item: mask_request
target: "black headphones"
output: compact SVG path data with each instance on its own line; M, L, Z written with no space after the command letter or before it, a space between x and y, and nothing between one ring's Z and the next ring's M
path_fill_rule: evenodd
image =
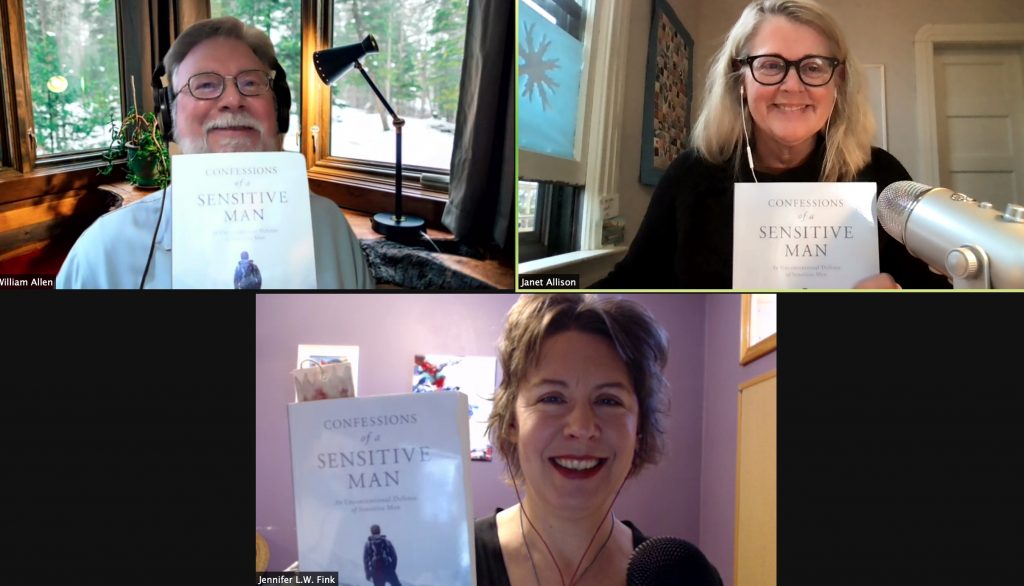
M173 89L165 84L165 68L161 62L153 73L152 85L156 104L156 108L165 140L173 141L173 123L171 113L173 98ZM277 107L277 121L278 133L286 133L289 129L291 98L285 72L279 62L275 59L272 64L274 75L272 87Z

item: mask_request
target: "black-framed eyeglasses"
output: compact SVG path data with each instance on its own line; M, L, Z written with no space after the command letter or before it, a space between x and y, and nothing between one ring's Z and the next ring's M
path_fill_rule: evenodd
M275 73L262 70L256 69L243 71L234 76L223 76L214 72L205 72L196 74L190 77L186 85L174 93L175 97L187 88L193 97L200 100L207 100L219 98L223 94L227 79L233 80L240 94L251 97L262 95L270 89Z
M799 78L805 85L813 87L823 86L830 82L834 75L835 71L843 62L837 58L814 55L807 56L795 61L788 60L779 55L773 54L751 56L735 59L736 65L748 65L755 81L762 85L772 86L782 84L791 68L795 68Z

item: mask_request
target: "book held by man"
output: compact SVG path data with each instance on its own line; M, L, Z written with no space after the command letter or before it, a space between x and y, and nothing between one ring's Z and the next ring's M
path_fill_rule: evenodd
M172 215L172 287L194 289L314 289L317 287L309 190L304 157L300 153L287 152L179 154L173 157L170 206Z
M876 183L850 182L846 183L739 183L735 184L733 250L733 289L848 289L862 279L879 273L878 232L874 213Z
M398 582L417 586L455 586L475 584L473 517L469 467L468 400L458 391L332 399L288 404L299 563L302 571L338 571L340 584L357 584L393 578Z

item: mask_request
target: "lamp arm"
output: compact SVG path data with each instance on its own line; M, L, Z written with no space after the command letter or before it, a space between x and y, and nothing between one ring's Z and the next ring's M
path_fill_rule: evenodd
M402 167L402 131L405 121L397 115L391 106L384 97L358 60L353 64L360 72L380 101L391 115L393 124L395 129L396 149L395 176L395 192L394 219L400 223L404 218L402 203L403 165Z
M354 63L354 67L358 69L377 97L392 117L394 122L400 125L402 120L396 113L367 73L359 61L357 59Z

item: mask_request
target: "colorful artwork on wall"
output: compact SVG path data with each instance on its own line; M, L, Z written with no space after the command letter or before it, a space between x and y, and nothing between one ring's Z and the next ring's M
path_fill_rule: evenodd
M491 461L493 456L493 448L486 434L487 420L491 411L496 375L496 357L431 354L417 354L413 360L412 393L441 392L461 392L467 395L469 399L470 445L472 460Z
M666 0L653 0L651 28L649 38L643 125L640 182L647 185L656 185L673 160L687 148L691 128L693 40Z

